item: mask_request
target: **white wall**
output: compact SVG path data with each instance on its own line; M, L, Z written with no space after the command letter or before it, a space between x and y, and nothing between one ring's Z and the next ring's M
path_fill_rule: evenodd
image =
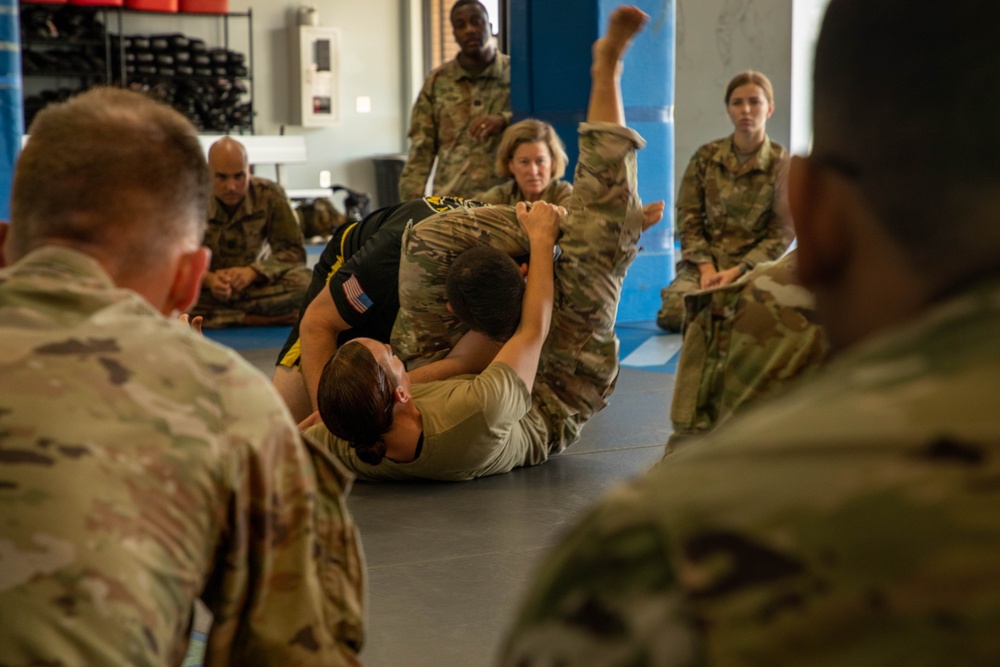
M285 133L306 135L309 163L285 166L283 175L286 186L293 188L318 188L320 170L330 170L332 181L375 194L375 177L371 155L402 152L405 138L404 118L411 103L406 84L408 66L404 66L404 46L409 37L404 33L405 3L400 0L361 0L354 2L335 0L311 0L293 3L270 0L230 0L230 12L243 12L252 7L253 21L256 134L278 134L281 125L286 124ZM295 24L300 3L315 5L319 12L320 24L340 28L340 120L335 126L319 129L307 129L290 125L289 91L290 67L287 26ZM155 33L178 32L204 38L212 45L220 45L222 40L222 22L211 17L156 15L151 17L129 12L124 30L128 33ZM230 20L230 49L248 52L246 20L234 18ZM360 96L371 97L372 112L364 114L355 111L355 99ZM273 167L259 168L260 175L273 178L275 174Z
M830 0L793 0L792 71L792 105L790 150L795 153L807 153L811 145L812 131L811 121L812 109L812 83L815 46L824 13Z
M692 155L701 144L730 134L733 128L725 113L724 93L727 83L737 72L748 69L760 70L769 77L774 87L776 108L767 128L770 138L785 146L789 147L792 61L792 0L677 0L677 34L675 106L675 191Z
M332 127L317 129L286 126L286 134L305 134L310 161L303 165L290 165L285 168L285 181L290 188L318 187L320 170L330 170L332 181L375 194L375 179L371 155L400 152L403 147L403 126L402 21L400 0L365 0L361 2L343 2L336 0L309 0L318 9L321 25L336 27L340 33L340 121ZM290 69L286 26L294 24L299 3L263 2L252 0L231 0L231 9L238 12L253 7L254 24L256 132L260 134L277 134L280 126L290 121L289 86ZM357 113L354 100L360 96L371 97L371 113Z

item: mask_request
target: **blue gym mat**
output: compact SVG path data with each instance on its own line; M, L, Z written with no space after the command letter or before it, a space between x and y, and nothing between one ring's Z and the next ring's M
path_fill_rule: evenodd
M279 326L275 327L238 327L223 329L203 329L204 334L207 338L238 351L243 351L261 349L282 348L291 330L291 326Z
M623 366L627 367L656 372L675 373L680 346L681 336L663 333L653 322L621 323L615 328L620 340L620 357ZM205 335L212 340L238 351L265 349L281 349L292 327L252 327L205 330Z

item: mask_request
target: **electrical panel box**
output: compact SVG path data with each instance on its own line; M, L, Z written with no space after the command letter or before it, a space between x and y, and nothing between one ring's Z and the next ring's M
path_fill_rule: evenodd
M305 127L322 127L336 124L339 119L339 32L336 28L321 26L298 25L289 27L290 63L292 68L291 85L291 123Z

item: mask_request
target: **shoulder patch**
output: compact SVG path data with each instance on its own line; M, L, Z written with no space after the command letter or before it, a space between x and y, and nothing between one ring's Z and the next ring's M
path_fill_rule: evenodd
M358 280L356 275L352 275L349 279L342 284L342 290L349 303L356 312L360 313L364 313L375 304L372 300L366 293Z

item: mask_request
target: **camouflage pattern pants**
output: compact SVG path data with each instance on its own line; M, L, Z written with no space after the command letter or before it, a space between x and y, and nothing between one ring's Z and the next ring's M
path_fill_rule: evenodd
M574 179L574 192L559 242L563 252L555 267L555 300L551 329L543 349L530 412L521 419L538 434L532 438L544 454L525 463L538 463L576 441L583 423L606 405L618 375L618 345L614 324L624 276L634 257L643 222L641 204L636 192L637 176L635 151L645 143L633 130L609 123L583 123L580 128L580 155ZM511 205L447 212L415 224L403 237L404 250L400 264L400 310L391 339L397 355L412 368L445 356L465 331L445 307L444 277L453 258L476 243L487 243L512 255L525 254L529 246Z
M672 332L680 332L683 324L685 310L684 299L685 295L700 290L700 272L695 265L686 261L678 263L675 279L667 286L661 289L660 295L663 302L657 316L657 325L662 329Z
M311 281L312 271L305 267L297 267L287 272L275 282L259 285L252 285L237 296L227 302L218 301L208 289L203 287L197 305L189 312L193 316L203 316L205 328L220 328L234 326L242 326L247 315L267 317L278 317L290 314L300 308L306 291Z

